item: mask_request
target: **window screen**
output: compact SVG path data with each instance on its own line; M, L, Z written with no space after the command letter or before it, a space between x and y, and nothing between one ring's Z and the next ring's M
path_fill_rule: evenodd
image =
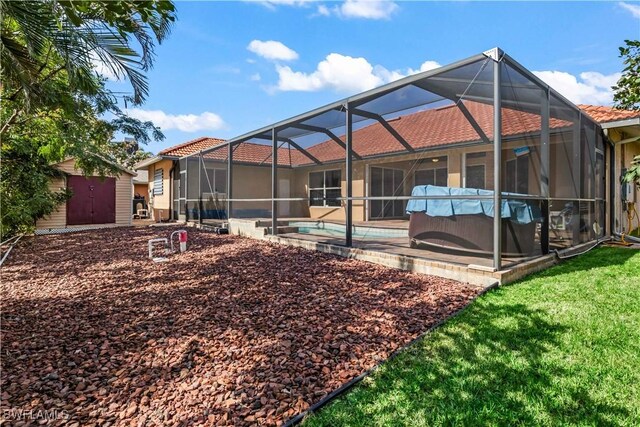
M437 169L416 170L414 178L415 180L415 185L426 185L447 186L448 177L447 168L439 168Z
M529 155L524 155L511 160L506 161L506 171L505 175L506 181L504 184L505 191L513 193L528 194L529 186Z
M485 189L485 165L466 165L466 187L468 188Z
M226 170L222 169L204 168L201 174L201 185L202 193L217 193L226 194Z
M156 169L154 173L154 177L153 194L156 195L162 195L163 193L163 169Z

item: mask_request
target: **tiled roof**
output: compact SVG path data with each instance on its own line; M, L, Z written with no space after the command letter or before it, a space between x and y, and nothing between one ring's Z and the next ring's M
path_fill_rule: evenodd
M423 111L407 115L388 122L414 149L421 149L482 140L480 136L475 130L458 107L453 105L435 109ZM353 151L363 157L407 151L381 124L375 123L353 132ZM503 108L503 136L512 136L536 132L540 130L541 120L539 115L507 108ZM489 140L493 138L493 105L467 101L463 103ZM344 158L344 150L333 141L326 141L308 148L309 152L323 162ZM549 125L553 128L568 126L567 122L552 118ZM311 164L309 160L304 156L301 164Z
M624 110L606 106L586 105L578 105L578 107L596 121L602 123L618 121L636 118L640 118L640 110Z
M272 149L271 145L248 142L244 142L233 147L233 162L246 163L270 166L272 154ZM304 162L312 162L298 150L285 147L280 147L278 150L278 165L283 166L289 166L301 164ZM227 148L225 147L218 150L214 150L203 154L203 158L227 161Z
M200 137L165 149L160 151L157 155L171 157L180 157L196 153L200 151L214 146L225 141L223 139L208 137Z
M461 109L454 105L417 112L389 120L389 125L415 149L422 149L482 140L480 136L466 118ZM378 122L353 131L353 151L362 157L396 153L407 153L405 147ZM540 115L503 107L503 136L515 136L539 132L541 123ZM235 147L233 157L237 162L269 165L271 161L271 147L269 143L261 144L245 142ZM466 101L464 105L489 140L493 139L493 106L488 104ZM579 107L597 121L612 121L640 117L640 112L617 110L607 107L583 105ZM344 149L331 139L306 148L308 152L322 162L336 161L344 159ZM282 166L290 166L313 165L312 161L296 149L290 148L286 145L278 150L278 164ZM219 160L227 160L227 150L222 148L206 154L206 157ZM560 129L571 124L560 119L550 118L551 129ZM344 141L344 135L339 138Z

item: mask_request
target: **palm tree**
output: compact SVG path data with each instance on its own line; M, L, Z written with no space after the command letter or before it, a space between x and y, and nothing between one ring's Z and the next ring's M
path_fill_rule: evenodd
M175 19L175 6L169 1L155 0L148 2L139 2L132 0L71 1L67 0L18 1L0 0L0 13L2 17L0 41L2 76L2 89L5 99L12 101L22 98L22 114L37 106L56 102L43 89L43 84L62 72L66 72L70 87L83 93L97 95L104 87L96 77L95 64L100 64L120 79L127 79L131 84L133 93L124 100L136 105L141 104L148 94L148 83L145 74L153 65L155 42L161 43L168 34ZM2 132L13 122L18 113L14 111L14 115L3 119Z

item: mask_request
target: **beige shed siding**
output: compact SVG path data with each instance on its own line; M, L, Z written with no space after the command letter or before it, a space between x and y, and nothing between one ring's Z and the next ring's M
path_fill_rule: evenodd
M117 225L126 226L131 225L132 217L132 205L133 193L132 176L123 172L116 180L115 188L116 192L115 220Z
M127 226L131 225L131 211L133 192L132 175L122 172L119 176L115 176L116 180L115 190L116 192L116 223L109 225L122 226ZM61 204L52 214L37 221L36 226L36 230L57 229L62 229L67 228L66 219L66 204ZM70 159L56 165L56 168L71 175L83 175L82 171L75 168L75 159ZM54 179L49 183L49 188L54 191L58 191L62 188L66 188L66 181L63 179ZM81 226L84 228L91 228L91 226Z
M63 203L50 215L40 219L36 223L36 229L48 229L66 228L66 203ZM66 181L62 178L54 179L49 183L49 189L52 191L58 191L66 187Z

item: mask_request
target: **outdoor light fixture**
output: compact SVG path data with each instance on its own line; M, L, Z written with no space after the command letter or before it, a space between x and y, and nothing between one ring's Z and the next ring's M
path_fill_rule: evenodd
M432 162L435 163L437 163L439 160L439 158L432 158Z

